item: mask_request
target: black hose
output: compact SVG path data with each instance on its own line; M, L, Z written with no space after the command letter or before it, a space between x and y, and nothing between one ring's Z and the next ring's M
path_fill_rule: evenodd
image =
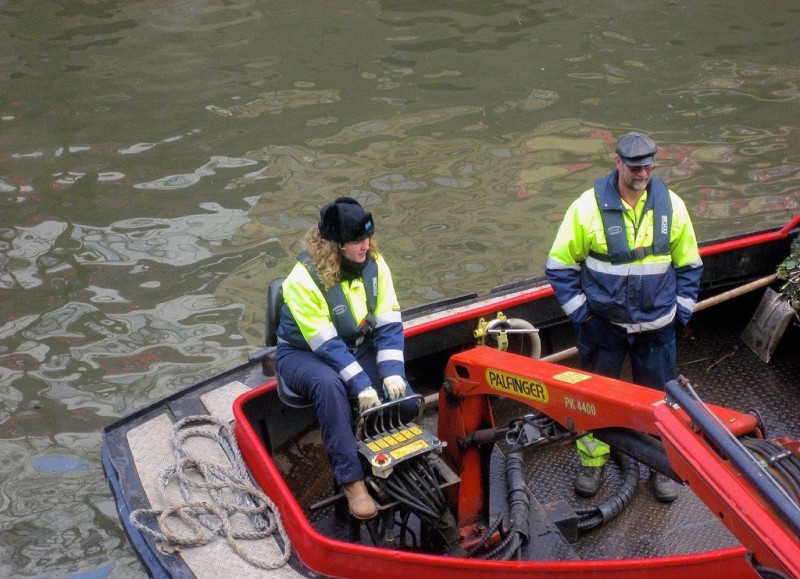
M409 493L416 497L417 500L424 504L429 508L433 508L430 502L430 496L426 493L423 490L418 483L418 481L410 469L397 469L397 475L399 476Z
M426 470L426 461L423 460L414 462L413 474L421 488L423 493L429 500L432 508L439 512L443 511L446 507L446 502L432 474Z
M514 533L511 533L497 545L492 548L489 552L485 554L482 558L487 559L492 559L509 560L513 557L515 552L522 546L522 542L518 534Z
M416 535L413 530L408 525L410 517L412 513L410 510L405 512L401 518L400 531L400 539L403 546L408 546L405 542L404 536L410 535L412 540L411 548L415 549L419 547L418 541Z
M529 540L529 528L530 496L526 482L521 454L522 447L517 447L506 456L505 469L508 501L509 505L509 528L506 536L500 542L481 556L485 559L491 559L510 560L514 558L520 559Z
M422 540L427 532L435 533L450 547L457 544L457 533L456 522L439 487L433 467L424 457L417 457L398 466L392 475L383 481L383 487L387 495L401 504L402 519L400 525L400 542L405 544L407 533L411 533L408 523L410 515L414 514L421 523Z
M712 445L738 468L744 478L753 485L778 513L787 520L795 533L800 532L800 507L786 495L772 476L764 476L765 472L754 460L752 454L742 447L739 441L707 408L686 379L681 376L676 380L668 382L666 388L668 395L667 399L670 404L676 402L691 419L696 428L703 433Z
M448 508L447 502L436 480L436 476L431 465L426 461L422 461L419 466L419 471L423 480L427 483L426 487L432 498L433 498L437 508L442 511Z
M417 498L410 494L407 489L397 482L391 479L386 479L387 489L390 495L395 499L401 502L413 510L419 516L425 516L430 519L438 519L438 514L432 511L424 504L418 501Z
M503 517L504 516L500 515L495 518L495 520L489 527L484 535L478 543L467 551L466 555L471 557L480 551L486 543L493 535L499 528L502 522Z
M760 457L762 461L790 495L796 504L800 498L800 460L788 450L773 442L761 439L743 437L740 442L752 453Z
M479 543L466 552L465 556L483 559L510 560L514 558L521 559L529 539L529 526L530 496L526 482L521 454L522 446L514 446L505 458L506 489L509 507L509 528L499 542L485 552L484 548L489 539L493 537L502 525L503 515L499 515L489 527Z
M510 532L522 535L526 544L528 539L528 519L530 508L530 499L526 483L522 459L520 452L511 452L506 459L506 476L510 515Z
M426 485L424 480L420 477L418 472L413 472L417 470L410 467L399 472L408 490L432 512L440 516L442 511L436 503L435 493L430 486Z
M619 463L623 474L623 481L619 488L609 498L595 506L578 509L575 510L579 517L578 524L579 531L588 531L608 522L617 516L632 502L639 479L639 462L626 455L612 450L612 454Z

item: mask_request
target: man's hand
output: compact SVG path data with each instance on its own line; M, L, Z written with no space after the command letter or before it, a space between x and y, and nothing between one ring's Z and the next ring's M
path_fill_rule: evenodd
M379 405L380 403L377 393L373 387L369 386L358 394L358 398L359 412L363 412L368 409Z
M397 375L389 376L383 379L383 388L388 399L391 400L399 399L405 395L406 387L406 382L401 376Z

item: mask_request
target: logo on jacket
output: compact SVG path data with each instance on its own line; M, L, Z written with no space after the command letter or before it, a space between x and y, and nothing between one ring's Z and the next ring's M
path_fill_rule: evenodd
M665 235L668 233L668 218L666 215L662 215L661 218L661 233Z
M346 311L347 310L346 306L342 305L339 305L333 308L333 314L337 316L343 315Z
M607 231L608 235L616 235L622 233L623 229L621 226L610 226Z

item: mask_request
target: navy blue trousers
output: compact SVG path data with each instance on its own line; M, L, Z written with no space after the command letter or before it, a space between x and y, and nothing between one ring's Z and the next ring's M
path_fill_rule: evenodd
M636 333L627 333L625 329L615 325L593 314L587 321L577 327L578 337L579 365L583 369L593 373L613 378L619 378L622 370L626 354L630 355L632 370L632 382L638 385L664 390L667 382L676 378L676 339L674 325L671 324L661 329Z
M345 383L337 373L310 351L293 349L283 351L277 362L277 370L291 389L313 401L317 418L320 424L323 444L332 468L335 481L340 485L364 478L353 430L353 419L352 410L357 403L348 399ZM377 364L374 353L359 357L358 362L370 378L379 397L384 400L385 395L377 369ZM413 416L419 403L416 399L408 403L402 413L405 420ZM413 394L410 387L406 388L406 396Z

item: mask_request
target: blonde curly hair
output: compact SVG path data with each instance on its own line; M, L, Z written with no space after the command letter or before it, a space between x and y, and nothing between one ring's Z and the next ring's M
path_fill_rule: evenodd
M306 233L303 242L316 268L320 279L327 291L341 279L341 270L342 256L338 242L322 239L318 227L313 225ZM379 253L377 240L372 236L370 240L369 254L373 259L377 259Z

